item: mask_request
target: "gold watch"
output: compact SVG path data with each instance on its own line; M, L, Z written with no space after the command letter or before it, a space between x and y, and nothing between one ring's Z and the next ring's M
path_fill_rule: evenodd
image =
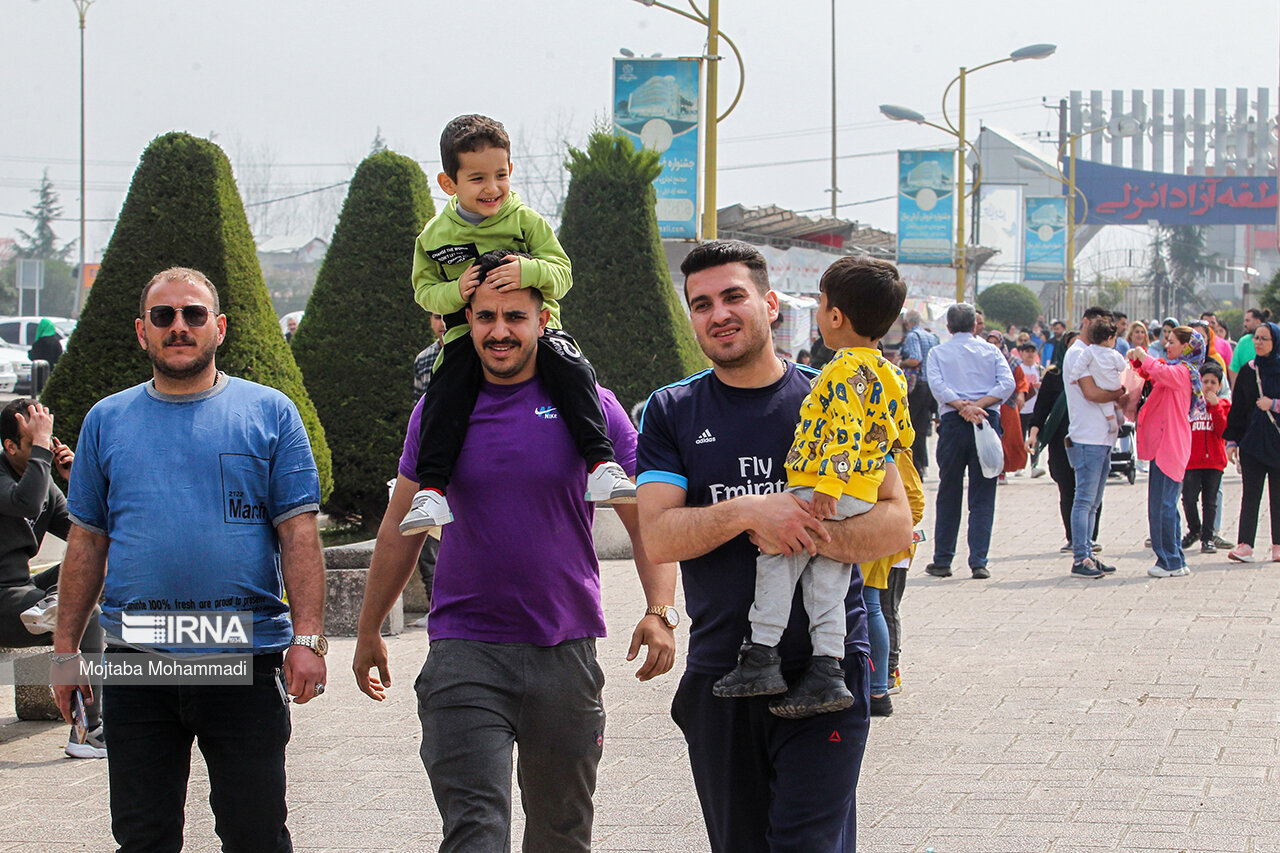
M290 642L290 645L298 645L308 647L316 654L322 657L326 655L328 650L328 643L327 638L323 635L295 635Z
M667 627L674 629L679 624L680 618L679 612L672 606L662 605L653 605L648 607L645 611L646 615L656 615L663 620Z

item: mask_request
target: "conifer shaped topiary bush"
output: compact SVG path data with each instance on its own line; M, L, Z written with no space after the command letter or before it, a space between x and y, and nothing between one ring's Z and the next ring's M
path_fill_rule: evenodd
M594 132L583 152L572 148L568 165L571 177L559 238L573 265L573 287L562 303L562 320L596 368L601 384L609 387L628 409L658 388L705 367L707 362L697 345L668 270L657 223L653 182L661 170L656 152L636 151L629 140L603 132Z
M434 213L428 180L414 159L384 150L365 158L353 177L335 232L293 343L293 352L333 449L334 490L325 508L329 513L359 520L366 529L376 530L387 504L387 480L395 475L413 402L413 357L431 341L429 315L414 302L410 280L415 237Z
M97 277L85 303L77 327L41 398L56 416L56 433L74 448L84 416L98 400L151 378L151 364L138 344L134 327L142 287L157 273L174 265L195 268L208 276L218 290L222 312L228 316L228 333L215 358L219 368L230 374L279 389L296 404L309 435L320 476L322 494L327 496L332 487L330 454L319 419L302 383L302 376L281 333L259 266L253 239L225 152L211 142L183 133L170 133L154 139L142 156Z

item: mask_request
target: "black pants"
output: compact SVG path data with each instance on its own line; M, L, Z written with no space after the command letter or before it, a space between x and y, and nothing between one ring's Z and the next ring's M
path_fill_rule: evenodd
M1068 460L1065 447L1062 442L1051 442L1048 446L1048 468L1051 477L1059 487L1060 511L1067 541L1072 543L1071 516L1075 495L1075 472ZM1096 541L1099 536L1102 508L1101 503L1097 510L1094 526L1094 537Z
M106 685L104 692L112 831L122 851L176 851L182 848L185 806L193 741L197 742L207 765L210 787L209 799L223 851L282 853L293 850L285 821L285 748L291 733L289 709L282 701L275 681L282 654L255 655L252 685Z
M670 713L687 740L690 765L713 853L853 853L856 849L856 788L869 727L869 690L867 657L851 651L841 662L855 704L845 710L793 721L769 713L769 697L715 698L710 689L720 675L685 671L675 695Z
M462 448L483 377L481 363L470 336L465 335L444 347L442 359L427 389L422 411L417 476L419 488L445 491ZM601 462L613 460L614 452L597 392L595 372L572 338L561 330L546 329L538 340L537 367L538 373L589 470Z
M33 576L29 584L0 587L0 646L11 648L23 648L53 645L53 632L31 634L21 621L20 614L37 603L56 589L60 566L54 566ZM104 651L105 635L98 618L100 611L95 605L80 644L80 651L89 658L98 659ZM101 720L101 678L94 678L90 684L97 699L86 705L86 719L92 731Z
M1218 514L1217 497L1223 474L1222 470L1212 469L1187 469L1182 482L1182 498L1187 534L1204 542L1210 542L1217 527ZM1197 512L1197 500L1201 503L1203 522Z
M932 434L932 414L936 409L936 403L927 383L919 376L913 389L908 395L908 405L909 413L916 437L912 446L912 458L918 474L923 478L924 472L928 465L927 437Z
M901 632L900 603L905 590L908 567L890 567L887 582L887 589L881 593L881 607L889 632L888 672L892 683L892 674L899 668Z
M1253 546L1256 537L1258 517L1264 481L1268 483L1271 517L1271 540L1273 545L1280 545L1280 485L1277 481L1280 476L1280 468L1270 466L1256 457L1246 453L1241 453L1241 468L1243 487L1237 542Z

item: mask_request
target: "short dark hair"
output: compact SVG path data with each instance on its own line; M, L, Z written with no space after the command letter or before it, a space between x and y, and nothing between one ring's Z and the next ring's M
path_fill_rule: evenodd
M898 319L906 297L906 286L899 276L897 267L889 261L865 256L846 256L838 259L829 266L820 279L819 290L827 296L827 305L838 309L847 317L855 333L875 341L883 337Z
M155 275L143 288L140 296L139 309L139 317L145 318L146 312L146 301L149 293L154 285L163 281L185 281L206 287L210 293L212 300L212 311L215 315L220 314L220 302L216 288L206 275L195 269L182 267L171 267Z
M10 401L0 412L0 442L12 440L16 443L20 443L20 433L16 415L21 412L25 418L29 406L39 405L36 400L29 398L21 398Z
M458 155L462 153L477 152L491 147L505 150L510 161L511 143L503 124L486 116L475 114L467 114L455 118L447 124L440 138L440 146L442 169L451 180L456 180L460 164Z
M1114 316L1110 310L1101 306L1096 305L1086 308L1082 316L1086 320L1092 320L1096 318L1103 317L1114 319Z
M750 277L762 296L770 291L767 263L762 253L752 245L739 240L715 240L696 246L681 263L680 270L685 277L685 292L687 301L687 280L690 275L708 269L735 263L740 263L747 267Z
M514 256L522 258L534 258L529 253L512 249L500 249L486 252L476 260L475 264L479 270L478 283L483 284L489 272L507 262L507 256ZM527 288L534 295L535 301L539 306L543 305L545 298L541 290L535 287Z
M1088 329L1088 334L1089 342L1093 344L1100 345L1117 334L1117 324L1112 316L1101 316L1094 320L1090 325Z
M1204 311L1200 316L1200 320L1205 320L1211 318L1216 319L1216 313L1212 311Z
M1126 313L1117 311L1113 313L1114 318L1118 321L1122 319L1127 320L1128 318Z
M1224 377L1222 368L1215 360L1206 360L1200 367L1199 372L1201 376L1212 375L1221 383Z

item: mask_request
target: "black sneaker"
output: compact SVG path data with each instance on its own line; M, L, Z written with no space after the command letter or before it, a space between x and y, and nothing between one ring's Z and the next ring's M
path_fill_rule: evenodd
M1103 550L1103 546L1097 541L1093 541L1091 544L1091 548L1094 553L1099 553Z
M874 716L886 717L892 715L893 711L892 701L889 695L875 696L870 697L869 712L870 716Z
M1201 553L1217 553L1218 548L1215 542L1211 540L1202 543L1201 548Z
M1081 577L1090 578L1100 578L1105 574L1090 561L1074 564L1071 569L1071 574Z
M981 567L971 567L972 579L989 579L991 575L988 568L979 566Z
M853 704L854 698L848 689L843 672L837 659L825 656L814 656L807 670L800 680L788 690L784 696L771 702L768 709L775 715L790 719L802 719L820 714L844 710Z
M787 692L787 684L781 673L780 665L781 661L777 648L748 642L740 648L739 661L735 669L717 681L712 688L713 695L723 698L731 698L779 694Z
M1215 534L1213 537L1212 542L1218 549L1226 549L1231 550L1234 546L1234 544L1227 541L1219 535Z
M1069 539L1059 550L1060 553L1073 553L1073 544Z
M1188 532L1182 539L1181 545L1184 550L1189 547L1200 538L1199 533L1192 533Z
M940 566L930 563L925 568L926 573L934 577L945 578L952 576L952 572L949 566Z
M1113 574L1116 570L1117 567L1105 564L1101 561L1095 558L1093 561L1095 567L1104 574Z

